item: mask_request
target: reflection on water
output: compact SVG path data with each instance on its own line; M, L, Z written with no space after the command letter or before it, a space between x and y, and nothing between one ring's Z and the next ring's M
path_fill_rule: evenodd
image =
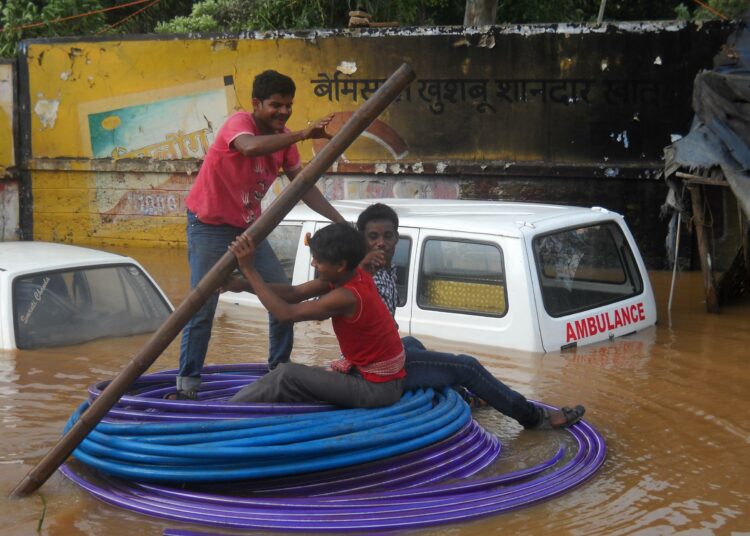
M486 533L502 530L520 534L673 534L723 534L748 530L750 490L750 374L747 360L750 346L750 304L725 308L719 316L704 314L700 273L681 274L677 283L671 330L665 325L670 273L651 273L662 324L631 337L571 351L544 355L495 351L485 347L459 348L444 341L426 341L430 347L474 353L499 377L528 396L554 404L584 403L588 418L604 434L610 451L604 467L592 480L571 493L528 509L457 526L430 529L429 534ZM0 351L0 477L4 497L54 444L70 412L85 398L85 389L96 381L115 376L148 338L140 336L62 348L23 352ZM35 495L19 500L0 499L1 534L34 534L46 502L41 534L156 534L178 524L133 514L96 501L56 474ZM221 304L207 361L215 363L265 361L268 335L264 315L235 306ZM504 445L503 459L491 471L501 472L549 455L566 435L522 431L518 425L487 408L474 412L482 424L499 435ZM129 250L153 275L176 304L187 294L187 270L184 251ZM318 365L337 356L338 349L329 324L313 322L296 327L294 360ZM177 343L173 343L151 369L175 368L177 364Z

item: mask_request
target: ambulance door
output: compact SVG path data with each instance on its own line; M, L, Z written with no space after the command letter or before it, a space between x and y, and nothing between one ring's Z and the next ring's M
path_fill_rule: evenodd
M656 311L653 295L646 271L629 231L614 220L601 220L535 234L527 240L528 254L533 263L531 274L537 303L540 328L545 351L550 352L610 339L635 332L656 322Z

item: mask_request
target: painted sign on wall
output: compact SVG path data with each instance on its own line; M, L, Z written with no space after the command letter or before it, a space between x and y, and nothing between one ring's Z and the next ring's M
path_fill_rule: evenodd
M92 158L126 158L186 159L204 157L214 136L214 125L221 126L233 104L228 102L224 88L195 94L187 94L156 100L153 92L144 97L145 103L93 112L89 110L108 106L116 106L123 99L113 98L86 104L87 124ZM177 88L170 88L171 94Z

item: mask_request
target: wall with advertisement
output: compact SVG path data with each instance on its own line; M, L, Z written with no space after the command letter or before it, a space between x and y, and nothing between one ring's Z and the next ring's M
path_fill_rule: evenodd
M23 85L26 165L32 176L33 237L40 239L99 244L173 245L184 242L184 198L216 131L231 112L251 109L250 94L253 76L269 67L291 75L298 85L290 126L294 130L323 115L335 113L334 130L404 61L411 63L418 77L350 148L318 184L329 197L492 197L503 180L524 181L555 178L604 182L611 180L653 180L661 165L662 150L673 135L687 132L692 115L690 97L693 75L709 63L731 28L730 24L651 23L493 27L484 31L446 28L321 31L241 36L137 37L79 40L38 40L23 42ZM303 160L311 160L323 142L299 144ZM283 185L277 181L270 199ZM561 200L547 192L548 201Z

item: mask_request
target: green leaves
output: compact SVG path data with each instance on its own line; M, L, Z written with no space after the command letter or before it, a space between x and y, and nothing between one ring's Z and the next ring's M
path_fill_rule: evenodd
M33 3L26 0L7 0L0 14L0 25L4 28L0 35L0 56L7 57L15 55L17 42L24 38L65 36L72 35L85 35L93 33L102 28L105 22L104 15L100 13L93 13L86 16L76 16L99 10L103 7L98 0L52 0L48 2L40 9Z
M36 7L33 3L22 0L7 0L0 13L0 26L4 27L0 35L0 57L10 57L15 55L16 49L16 44L24 35L24 30L20 28L27 24L36 22L41 18Z

